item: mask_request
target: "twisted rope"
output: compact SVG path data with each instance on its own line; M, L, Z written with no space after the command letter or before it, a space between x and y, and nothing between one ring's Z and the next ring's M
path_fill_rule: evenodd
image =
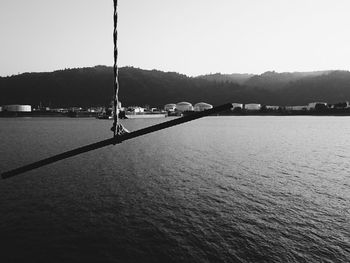
M114 120L112 128L114 138L116 137L118 133L117 128L118 130L118 117L117 110L119 101L118 94L119 90L118 71L118 63L117 65L118 59L118 44L117 46L118 34L117 26L118 20L118 12L117 8L118 4L118 0L113 0L114 2L114 29L113 33L114 51L114 64L113 68L114 74L114 96L113 113L114 111L113 118Z

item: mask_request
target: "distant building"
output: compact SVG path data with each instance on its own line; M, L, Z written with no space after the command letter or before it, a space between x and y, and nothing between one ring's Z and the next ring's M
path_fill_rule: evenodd
M194 111L196 111L197 112L206 110L214 108L213 107L213 105L207 103L201 102L194 105Z
M128 107L127 110L128 112L135 113L144 113L144 111L145 109L141 107L137 106L131 106L133 107Z
M175 111L176 107L176 104L170 103L171 104L167 104L164 106L164 110L166 111L170 111L171 112Z
M316 108L317 107L321 107L319 106L323 107L327 107L327 103L325 102L311 102L313 103L309 103L307 106L307 110L315 110Z
M32 110L32 109L31 105L5 105L2 107L3 111L14 112L31 112Z
M41 111L39 112L47 111L51 111L51 108L49 107L47 107L39 105L37 108L34 108L31 110L36 111Z
M265 106L267 110L277 110L281 107L279 106L275 106L267 105Z
M83 108L81 107L70 107L68 110L71 112L78 112L83 110ZM50 110L49 108L48 110Z
M294 111L298 111L307 110L308 106L286 106L285 109L287 110Z
M2 112L2 106L0 106L0 112Z
M88 108L87 111L90 112L101 112L97 109L99 108L92 107L90 108Z
M189 111L193 111L193 107L191 103L185 102L179 102L181 103L177 103L176 106L176 110L179 112Z
M292 109L298 111L307 110L307 106L305 105L301 106L291 106L294 108Z
M239 103L232 103L232 109L231 107L232 110L237 109L243 109L243 104Z
M53 112L62 113L67 113L68 111L68 109L62 108L54 108L49 111Z
M246 110L250 110L254 111L262 109L261 108L261 104L249 103L251 104L246 104L244 105L245 109Z
M350 106L348 101L343 102L337 103L333 105L333 108L338 109L342 109L349 108Z

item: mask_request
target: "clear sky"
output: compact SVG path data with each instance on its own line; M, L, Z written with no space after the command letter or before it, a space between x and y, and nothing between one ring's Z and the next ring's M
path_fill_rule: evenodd
M193 76L201 74L220 72L225 73L261 73L269 70L282 71L304 71L334 69L350 70L350 0L123 0L119 0L119 65L178 72ZM66 68L113 64L113 0L0 0L0 77L25 72L49 71Z

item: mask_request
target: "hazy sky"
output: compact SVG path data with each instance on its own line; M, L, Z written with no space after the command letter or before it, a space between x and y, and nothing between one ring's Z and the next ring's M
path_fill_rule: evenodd
M158 69L168 71L174 71L190 75L220 72L227 73L261 73L268 70L285 71L305 71L329 69L350 69L350 0L187 0L119 0L119 66L132 66L148 69ZM0 76L36 71L49 71L65 68L113 64L113 0L0 0Z

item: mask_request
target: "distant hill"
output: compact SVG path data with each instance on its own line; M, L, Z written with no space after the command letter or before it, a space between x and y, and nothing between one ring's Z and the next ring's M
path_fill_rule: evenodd
M219 82L231 82L250 87L254 87L267 89L271 90L283 88L291 82L292 82L306 78L310 78L322 75L328 74L333 71L325 71L303 72L288 72L278 73L274 71L268 71L259 75L249 74L224 74L218 73L198 76L198 78Z
M41 102L42 104L54 106L83 106L104 105L108 104L112 100L113 92L113 71L111 67L99 66L90 68L70 69L57 71L49 73L26 73L9 77L0 78L0 105L15 103L37 105ZM242 88L239 85L231 83L222 83L216 84L206 80L191 78L181 74L173 72L165 72L154 70L146 70L130 67L124 67L119 69L120 93L120 99L123 105L141 105L162 106L167 103L183 101L199 102L204 101L214 104L220 104L233 99L232 95L232 91Z
M326 71L304 72L291 72L293 73L288 72L278 73L273 71L269 71L260 75L256 75L250 78L242 84L252 87L257 87L271 90L280 89L284 88L291 83L302 79L311 78L319 76L328 74L333 71Z
M350 101L350 71L333 71L326 74L321 75L313 77L304 78L294 82L289 83L285 88L275 93L277 101L281 101L286 105L304 105L309 102L316 101L322 101L330 103L334 103L346 101Z
M245 103L254 102L273 105L303 105L312 101L324 101L332 103L350 100L350 71L334 71L287 73L266 72L260 75L240 74L215 74L192 77L173 72L164 72L156 70L146 70L130 67L124 67L119 69L120 77L120 99L123 105L132 105L161 107L165 104L186 101L194 103L203 101L216 105L228 102L238 102ZM109 104L113 95L113 72L112 67L100 66L90 68L68 69L45 73L26 73L9 77L0 77L0 105L11 104L24 104L39 105L40 101L44 105L49 105L53 107L85 106L101 106Z
M39 104L55 106L74 106L103 105L107 103L108 99L112 97L113 92L111 87L113 80L112 72L110 68L104 67L95 67L93 68L88 68L61 70L48 73L26 73L9 77L0 78L0 104L24 104L39 105Z

